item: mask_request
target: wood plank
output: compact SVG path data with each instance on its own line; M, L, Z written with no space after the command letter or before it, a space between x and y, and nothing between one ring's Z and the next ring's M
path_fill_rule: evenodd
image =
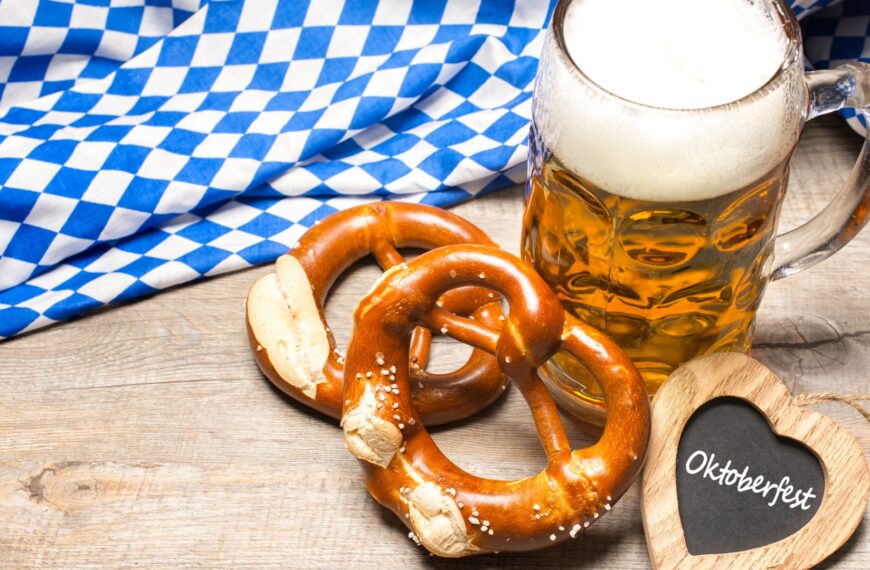
M408 540L400 524L366 495L359 466L343 447L340 431L331 422L280 395L259 373L249 353L244 333L243 301L249 285L270 268L262 267L179 288L0 344L0 567L21 568L151 567L376 568L388 562L401 567L610 568L649 568L635 488L581 540L539 552L445 562L430 558ZM866 258L870 237L866 231L834 258L806 272L770 286L759 317L755 355L779 373L793 391L870 392L870 314L865 285L870 273ZM517 392L509 390L501 402L474 420L435 432L447 455L476 474L509 478L534 473L544 462L528 412ZM811 122L793 163L791 191L783 215L788 224L818 210L844 180L861 140L835 119ZM461 205L454 210L484 228L509 251L518 251L522 191L518 187ZM326 309L333 329L344 343L350 330L350 311L379 273L371 264L360 264L338 284ZM870 565L870 533L866 523L826 567L865 569ZM843 405L827 404L815 407L840 422L868 448L870 428L858 413ZM458 364L468 352L439 341L433 353L440 369ZM577 445L594 441L596 429L570 421L570 434Z

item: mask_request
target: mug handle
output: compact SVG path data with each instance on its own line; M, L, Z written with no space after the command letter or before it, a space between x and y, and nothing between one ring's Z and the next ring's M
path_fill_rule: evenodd
M809 100L806 121L844 108L853 108L864 117L868 132L861 153L844 186L824 209L808 222L777 237L775 241L775 264L769 279L774 280L794 274L818 263L834 254L852 239L867 223L870 212L870 64L857 62L844 65L831 70L823 70L806 73L806 80L809 93Z

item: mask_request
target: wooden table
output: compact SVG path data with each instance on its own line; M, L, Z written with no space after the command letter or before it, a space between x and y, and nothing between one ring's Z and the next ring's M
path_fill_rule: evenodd
M250 283L271 268L261 267L187 286L0 344L0 568L160 567L339 568L480 567L525 568L649 568L639 511L637 486L582 539L538 552L448 561L430 557L406 538L407 532L394 516L368 498L357 461L345 450L340 430L329 420L302 407L273 389L255 367L244 333L243 301ZM759 316L754 354L777 371L794 391L870 392L870 301L868 297L870 232L865 232L834 258L802 274L770 286ZM545 463L526 407L514 389L483 415L462 425L436 430L435 439L460 466L485 477L516 478L537 472ZM861 140L834 118L810 123L793 164L790 196L785 207L786 226L817 212L847 176ZM507 249L517 252L522 202L520 187L463 204L454 210L481 226ZM326 313L342 344L348 338L351 309L379 272L370 264L355 267L333 293ZM825 564L828 568L870 568L870 532L866 520L848 544ZM868 448L870 425L854 410L840 403L816 406L839 421ZM445 340L434 348L435 370L458 364L468 352ZM595 439L596 429L574 422L569 429L577 446Z

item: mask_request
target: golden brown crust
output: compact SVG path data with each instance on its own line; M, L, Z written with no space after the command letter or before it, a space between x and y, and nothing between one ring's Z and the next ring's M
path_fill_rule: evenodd
M336 348L334 338L326 322L323 307L330 288L339 275L360 258L372 254L384 269L389 270L405 262L396 249L407 247L431 249L445 245L468 243L492 244L486 234L472 224L444 210L424 205L395 202L381 202L354 207L334 214L311 228L291 251L276 262L277 282L262 283L268 276L255 283L248 296L247 327L250 344L257 363L266 377L285 394L337 420L341 416L344 357ZM505 379L493 357L476 349L464 366L450 373L434 374L426 371L430 332L419 328L413 339L414 349L411 355L414 400L426 425L435 425L469 417L498 398L505 388ZM501 314L498 296L479 288L468 287L448 293L440 302L456 314L468 315L491 328L499 329ZM287 308L286 314L278 315L280 304Z
M380 281L356 309L354 332L348 347L344 415L354 414L353 426L344 424L346 438L357 442L371 438L364 450L377 447L377 462L351 448L364 465L369 491L377 501L391 509L412 530L411 535L438 556L454 557L495 551L528 550L547 546L576 535L612 508L639 473L646 451L650 423L648 398L641 377L629 359L605 335L567 315L552 292L528 264L494 247L468 245L443 247L424 254ZM463 472L441 453L423 426L408 392L410 373L401 363L408 362L408 341L415 327L422 324L496 355L500 368L513 380L528 402L549 462L544 472L519 481L488 480ZM580 360L600 380L608 405L608 421L600 441L589 449L572 450L552 398L537 375L537 368L561 348ZM461 318L438 306L435 301L451 288L478 284L504 296L511 310L501 331L490 329L476 321ZM403 435L400 441L394 437L396 428Z

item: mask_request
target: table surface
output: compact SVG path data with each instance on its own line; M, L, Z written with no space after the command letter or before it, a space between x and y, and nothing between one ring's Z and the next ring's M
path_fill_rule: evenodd
M579 539L543 551L447 561L431 557L408 540L403 525L368 496L358 463L346 450L337 425L282 395L258 372L245 337L243 304L248 287L270 267L261 267L185 286L0 344L0 568L156 567L354 568L398 567L473 568L649 568L640 516L637 484L603 519ZM778 372L792 391L870 392L870 304L867 293L869 232L865 231L832 260L769 287L759 315L753 354ZM509 390L499 402L473 420L436 431L434 437L450 458L474 474L508 479L531 475L545 463L527 408L516 390ZM797 152L783 217L786 227L817 213L844 181L860 147L860 138L833 117L810 123ZM454 211L478 224L506 249L517 252L522 205L520 187L459 205ZM330 298L326 314L342 346L349 334L351 310L379 273L372 263L361 263L340 281ZM870 568L870 534L866 518L854 537L822 567ZM854 409L835 403L814 406L843 424L868 450L870 426ZM465 359L468 350L444 339L433 348L434 370L445 370ZM576 447L594 441L597 429L569 420L569 432Z

